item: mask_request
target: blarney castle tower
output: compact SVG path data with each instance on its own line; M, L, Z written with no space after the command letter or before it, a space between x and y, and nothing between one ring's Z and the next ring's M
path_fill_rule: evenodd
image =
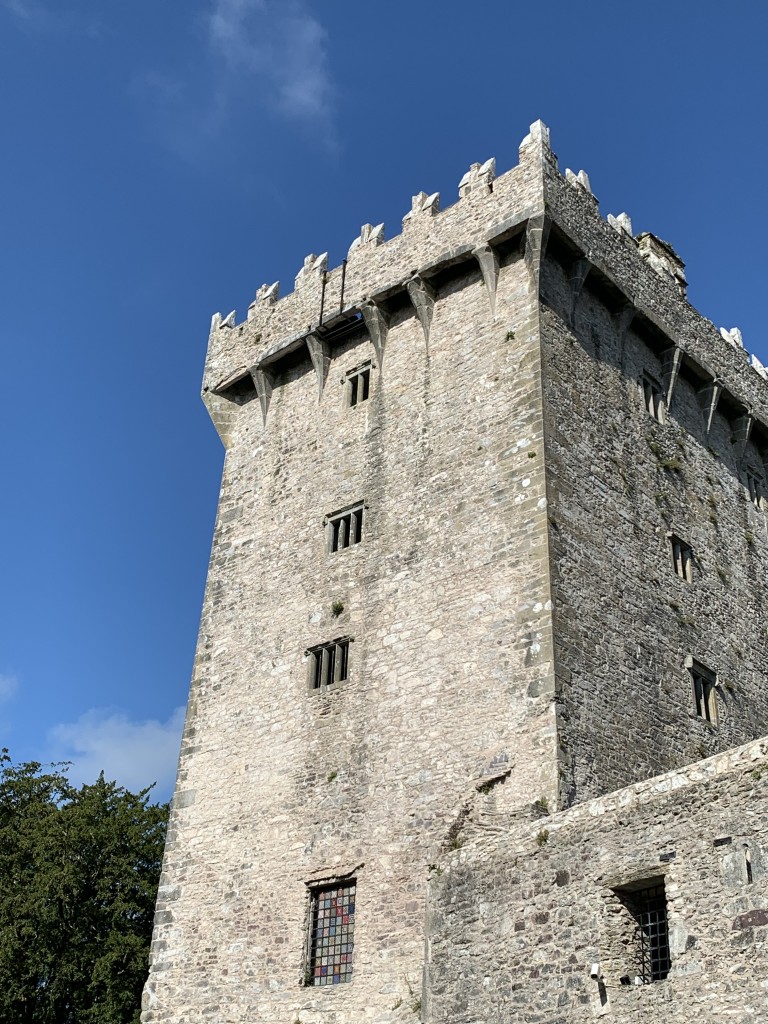
M768 818L767 533L768 379L735 330L719 331L687 302L684 266L672 248L650 233L634 235L628 216L602 218L585 172L561 174L540 121L521 144L519 164L496 178L494 161L473 165L459 184L458 202L441 211L440 195L417 194L394 239L366 224L340 268L309 255L291 293L279 299L277 284L261 287L245 321L214 316L202 395L226 448L221 496L161 886L142 1020L147 1024L417 1024L577 1024L603 1015L617 1022L758 1022L768 1020Z

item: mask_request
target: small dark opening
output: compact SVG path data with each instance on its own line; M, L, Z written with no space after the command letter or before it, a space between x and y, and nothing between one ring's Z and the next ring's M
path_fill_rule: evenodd
M344 681L347 679L348 669L348 660L349 646L348 642L344 642L337 645L337 648L340 665L339 666L339 681Z

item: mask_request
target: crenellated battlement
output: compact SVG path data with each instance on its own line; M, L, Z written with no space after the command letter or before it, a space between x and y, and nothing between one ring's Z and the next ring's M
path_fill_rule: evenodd
M364 224L341 265L328 269L328 253L307 255L296 276L293 291L281 297L278 282L260 286L243 322L237 323L235 311L212 318L203 390L206 402L223 435L220 412L232 413L218 400L250 374L266 420L273 373L280 359L305 344L314 363L312 336L356 318L362 318L382 359L387 327L387 301L399 294L407 296L427 335L435 298L429 281L447 267L464 262L480 267L494 315L499 247L519 235L534 279L552 227L574 250L574 308L587 277L604 277L634 312L622 315L626 330L634 316L648 319L667 337L671 346L701 367L704 374L733 394L746 413L768 424L768 372L759 359L747 353L738 330L719 330L687 303L685 265L671 246L647 231L634 235L629 214L602 217L586 171L559 171L546 126L538 120L519 146L519 164L497 177L495 158L471 165L458 184L458 201L442 210L440 193L418 192L404 216L400 234L386 240L384 224Z

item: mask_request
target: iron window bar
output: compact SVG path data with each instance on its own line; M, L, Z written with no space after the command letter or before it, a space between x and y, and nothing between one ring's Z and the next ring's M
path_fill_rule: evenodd
M310 890L311 905L310 916L309 957L306 981L308 985L317 986L333 985L351 981L353 961L356 882L352 880L341 884Z

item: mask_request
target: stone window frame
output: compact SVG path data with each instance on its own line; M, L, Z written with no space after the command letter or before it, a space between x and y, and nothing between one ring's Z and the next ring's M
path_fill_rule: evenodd
M363 524L367 505L364 500L359 500L325 516L323 521L326 532L326 550L328 554L335 554L361 543L363 534Z
M717 673L690 655L685 658L685 666L689 673L691 681L691 690L696 717L712 728L717 728L719 721L717 702L718 680Z
M640 382L644 405L647 414L660 424L664 424L666 420L666 402L663 389L659 381L648 372L643 371Z
M672 965L670 952L669 911L666 893L666 880L664 875L656 873L642 876L625 882L611 885L611 894L614 899L617 913L612 914L613 922L611 947L625 950L625 959L619 968L622 972L619 980L622 985L640 984L645 986L666 980ZM664 903L664 909L660 916L658 907L659 889Z
M357 877L347 875L307 883L308 893L307 919L305 938L303 984L307 987L332 987L338 984L351 983L354 964L354 928L356 913ZM331 937L320 934L321 924L322 900L338 898L351 900L351 911L345 916L349 919L341 923L341 928L346 929L340 937L337 930L339 926L335 919L332 926L335 934ZM338 972L332 971L330 982L327 974L317 973L328 967L340 967ZM346 941L338 942L339 937Z
M374 363L370 358L347 371L342 379L344 387L345 401L347 407L354 408L359 406L369 400L371 391L371 380Z
M349 666L350 646L355 638L345 635L308 648L304 653L308 660L307 677L307 689L313 693L324 693L336 689L349 680Z
M674 533L668 531L667 536L671 549L673 567L676 574L679 578L689 583L693 583L693 568L695 561L695 555L692 546Z

